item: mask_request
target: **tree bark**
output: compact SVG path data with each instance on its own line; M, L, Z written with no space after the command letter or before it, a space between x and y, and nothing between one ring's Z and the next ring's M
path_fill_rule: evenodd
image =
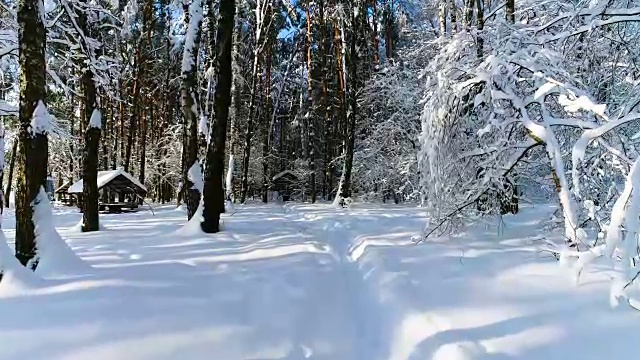
M315 151L315 113L316 109L313 88L315 84L313 78L314 74L312 54L312 19L310 6L311 2L307 0L307 55L307 103L308 109L307 113L308 131L308 160L310 176L309 187L310 185L311 201L314 204L316 200L316 180Z
M262 197L263 204L268 202L269 176L270 141L271 111L271 47L272 43L270 40L266 51L265 68L265 104L263 124L264 131L263 138L263 174Z
M47 175L48 149L48 142L47 135L41 131L34 131L31 125L35 109L40 102L45 103L46 69L45 57L46 33L41 14L45 10L40 8L43 2L36 0L19 0L17 14L19 29L19 64L21 69L20 80L19 131L18 138L20 143L19 148L16 205L16 231L15 244L16 256L23 265L27 266L36 255L37 249L34 223L33 218L33 206L40 189L44 187ZM30 266L35 269L37 263Z
M242 103L241 99L242 95L243 83L238 73L232 79L232 110L229 134L230 145L229 146L229 157L227 171L228 171L225 185L226 189L226 197L228 201L235 200L234 192L235 186L235 178L234 174L235 168L235 156L237 141L237 127L238 121L241 111ZM242 31L242 23L239 21L235 21L232 49L232 72L238 72L241 65L241 60L239 52L239 47Z
M464 0L464 9L463 26L464 30L468 31L470 30L471 22L473 17L473 13L474 5L475 0Z
M240 202L244 203L246 199L248 191L248 172L251 148L251 142L253 135L253 131L254 123L253 119L255 110L256 93L258 78L259 66L260 64L259 59L260 53L256 50L254 54L254 58L252 74L252 88L250 96L248 119L243 152L243 162L241 188L241 197Z
M320 58L321 62L322 90L321 106L324 114L324 139L323 137L324 175L322 193L323 198L326 199L331 190L332 177L331 154L331 141L330 141L332 126L332 120L329 107L328 96L328 83L327 78L328 74L327 63L327 55L329 51L329 41L327 33L327 25L324 13L324 1L321 1L319 11L321 30L321 37ZM379 64L377 23L376 12L376 4L377 0L372 0L373 5L374 43L374 61L376 65Z
M379 42L378 33L377 4L377 0L372 0L372 22L373 52L373 56L374 64L376 67L379 63ZM324 18L323 14L324 10L322 8L324 4L321 1L321 23L323 27L323 33L324 31ZM324 40L324 34L323 36L323 42Z
M449 0L439 0L438 5L438 21L439 25L440 35L442 37L446 36L447 31L446 30L446 25L447 5L447 1Z
M193 21L198 23L193 25L195 30L192 48L185 47L183 57L188 59L186 61L191 63L190 67L182 69L182 80L181 87L182 109L183 115L186 125L186 134L185 163L183 176L184 194L188 212L188 219L192 218L196 211L200 200L200 191L194 187L194 183L189 179L188 172L193 165L198 163L198 116L196 107L197 99L197 52L199 48L201 32L202 18L197 19L190 19L189 24ZM202 8L202 0L192 0L199 3Z
M146 148L147 140L148 124L147 122L153 118L153 111L152 113L153 106L149 105L149 110L146 117L141 117L140 149L139 170L139 174L138 178L141 184L144 184L146 179L146 172L145 174L146 166Z
M142 42L140 42L136 51L136 74L133 80L133 92L131 112L129 118L127 142L125 149L124 162L124 171L131 172L130 166L131 162L131 157L134 143L134 139L136 134L140 111L139 107L140 99L141 67L142 56L140 47L141 47Z
M476 10L477 28L478 32L477 33L477 56L479 59L483 57L484 45L483 31L484 27L484 12L483 5L484 5L482 0L476 0L476 6L477 12Z
M82 232L99 231L99 216L98 212L99 208L98 204L99 190L97 184L98 162L98 152L101 133L101 129L91 122L96 115L100 117L100 126L102 125L102 119L97 104L96 85L94 79L94 75L90 65L84 67L83 73L81 79L83 89L84 113L85 127L82 169L83 169L83 196L82 207L83 213ZM90 30L87 24L87 14L82 11L77 11L78 23L85 36L90 35ZM87 43L82 48L86 51L90 51ZM86 54L91 62L92 54Z
M218 27L216 37L217 48L216 63L216 72L217 78L214 102L214 118L209 130L210 140L207 148L205 177L204 182L204 203L203 216L204 220L201 225L202 230L208 234L220 231L219 224L220 214L224 212L224 191L222 181L224 169L226 130L231 102L232 70L232 64L231 51L232 47L235 9L235 0L220 0Z
M449 8L451 27L451 31L454 35L457 31L457 10L455 2L455 0L449 0Z
M387 59L391 59L394 55L396 35L394 32L394 28L396 20L394 15L395 13L395 9L394 0L388 0L391 2L387 6L387 18L385 26L385 31L386 55ZM353 29L354 24L352 24ZM443 0L441 1L447 1Z
M348 105L346 131L344 151L344 158L343 169L339 185L340 193L340 206L346 206L345 200L351 197L352 193L351 181L351 177L353 162L355 139L355 127L357 112L357 87L358 81L357 77L358 61L358 57L357 44L359 33L353 13L351 13L351 33L349 37L349 64L348 73L349 85L347 89L348 99Z
M14 173L15 162L17 155L18 150L18 146L19 140L14 140L11 152L11 158L9 166L9 171L7 176L7 180L6 189L4 193L4 201L6 208L10 207L10 194L12 190L13 177Z
M505 14L507 22L511 24L515 24L515 0L506 0L505 10Z

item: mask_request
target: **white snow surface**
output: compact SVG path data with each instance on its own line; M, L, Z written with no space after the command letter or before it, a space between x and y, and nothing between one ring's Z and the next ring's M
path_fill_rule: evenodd
M90 267L79 258L62 238L56 229L53 221L52 206L47 195L42 187L33 205L33 220L35 228L37 256L34 260L38 261L36 272L38 275L48 277L65 277L70 276L85 275L90 272Z
M63 278L42 276L35 286L8 286L19 281L2 281L0 291L0 359L154 359L288 359L361 360L578 359L596 360L635 357L640 314L624 306L612 310L607 303L612 271L595 270L597 262L584 270L578 287L571 274L544 250L551 241L562 242L562 234L540 233L540 223L556 209L551 206L524 207L520 215L503 217L503 222L484 222L471 225L465 233L447 238L436 238L417 245L410 240L420 234L426 220L416 206L353 204L347 209L337 209L329 204L261 205L251 203L237 206L234 214L223 214L223 233L208 235L177 236L175 232L187 222L185 212L172 205L156 206L155 216L148 212L100 215L108 230L81 234L72 229L81 216L74 208L55 208L52 220L73 251L92 268L81 276ZM4 226L10 245L14 236L14 213L7 209Z
M18 111L18 107L10 104L3 100L0 100L0 115L4 116L9 115L16 115L17 117Z
M118 169L114 170L98 171L97 184L98 188L100 188L118 176L123 175L135 184L140 187L146 191L146 187L136 178L132 175L122 169ZM81 179L70 186L67 193L83 193L83 180Z
M94 128L101 129L102 125L102 119L100 110L96 109L94 109L91 116L89 124L89 127Z
M22 289L34 287L36 282L37 284L36 276L29 270L20 264L14 255L14 251L8 245L4 233L0 230L0 277L3 277L0 281L0 299L2 298L4 293L14 294L19 293ZM0 344L2 344L2 340L0 340Z
M32 134L47 134L51 133L55 130L56 126L56 121L54 117L49 113L46 105L40 100L38 102L34 111L30 125L30 130Z

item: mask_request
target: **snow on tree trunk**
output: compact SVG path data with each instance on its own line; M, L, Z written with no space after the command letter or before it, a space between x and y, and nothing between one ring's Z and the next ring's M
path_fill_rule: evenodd
M37 248L37 254L27 266L35 270L35 272L43 277L63 277L61 276L84 274L89 273L91 267L80 259L60 236L57 231L53 220L52 207L49 198L42 186L36 198L32 203L33 215L33 220L35 232L35 240Z
M186 137L185 158L184 158L186 166L194 166L198 164L198 143L199 111L197 99L197 55L200 44L201 30L203 15L202 0L193 0L188 8L189 21L185 38L181 72L182 80L181 88L182 106L182 110L187 130ZM184 192L188 211L188 219L191 219L194 215L200 202L201 188L198 190L191 181L188 173L190 169L184 168L187 172L183 174L183 181L186 187Z
M353 13L356 9L350 9L350 23L352 27L349 39L349 56L343 63L343 69L348 60L349 64L348 73L344 73L348 110L346 116L346 124L343 156L344 156L343 168L339 186L339 191L333 204L338 205L343 207L349 204L352 193L352 179L351 181L355 142L355 129L357 114L357 96L358 90L357 86L358 82L357 77L358 62L359 58L357 45L358 31L356 15ZM342 35L343 54L346 54L346 43L345 34L343 28Z
M198 206L186 224L176 232L178 235L191 236L203 233L202 229L204 202L203 197L198 196ZM204 185L204 181L202 175L201 167L199 163L194 163L188 170L188 183L191 184L192 189L190 190L199 194L203 193Z
M230 201L232 200L233 190L233 173L235 165L235 161L234 154L230 152L229 157L227 171L225 179L226 198L229 202ZM233 147L230 147L229 151L231 152L233 151Z

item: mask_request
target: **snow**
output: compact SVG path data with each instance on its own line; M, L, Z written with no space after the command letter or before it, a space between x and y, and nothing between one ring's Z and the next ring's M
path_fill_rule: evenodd
M53 223L51 204L43 188L41 186L40 191L33 204L33 220L35 228L37 255L34 261L38 261L36 271L38 275L49 277L54 277L76 275L88 272L89 268L86 264L79 259L57 232Z
M272 181L275 181L283 176L288 174L289 175L296 179L300 178L299 177L297 174L290 170L285 170L273 176Z
M578 171L578 166L584 159L588 145L595 139L600 138L610 131L627 123L640 119L640 114L634 112L627 115L606 123L598 127L586 130L582 134L573 146L572 153L572 174L574 189L577 194L580 186L580 175ZM624 158L622 155L618 157ZM611 151L615 154L617 152Z
M210 140L210 136L207 117L203 115L201 115L199 119L198 127L198 131L201 135L205 137L207 144ZM197 110L193 112L197 115Z
M605 112L606 108L606 104L596 104L591 101L587 96L582 95L575 99L570 99L565 95L563 94L558 97L558 101L560 105L564 106L567 112L577 112L581 110L589 111L602 117L606 117Z
M0 231L0 299L7 294L15 294L27 289L34 287L37 283L37 279L31 271L21 265L16 258L12 249L8 246L4 232Z
M49 113L45 104L40 100L37 104L33 114L30 126L30 130L32 134L50 134L55 130L56 126L56 122L54 117Z
M201 228L201 224L204 220L203 216L204 204L202 196L196 210L191 219L183 226L175 232L176 235L181 236L189 237L190 236L196 236L204 233Z
M183 74L187 73L191 71L197 59L197 48L196 50L200 28L202 24L203 15L202 0L193 0L189 6L189 23L186 31L184 43L184 53L182 59L181 70Z
M139 12L138 9L138 5L136 0L128 0L126 4L122 13L123 22L122 31L121 29L122 34L126 37L130 36L132 33L132 28L134 25L137 16Z
M193 184L193 188L197 189L200 193L202 193L204 188L204 182L202 174L202 170L199 162L196 161L189 169L188 172L188 178Z
M543 100L541 99L558 85L554 82L549 81L540 87L534 94L534 99L539 100Z
M90 128L94 128L101 129L102 125L102 122L101 113L98 109L94 109L91 116L90 120L89 125Z
M242 359L410 360L415 359L584 359L633 358L636 351L637 314L625 307L612 311L608 304L608 286L616 271L584 270L580 287L575 285L571 274L543 250L549 241L562 242L562 234L540 232L540 220L548 217L556 207L543 205L525 207L520 215L504 217L500 232L496 222L487 220L471 225L459 235L414 244L409 240L420 233L426 218L413 206L352 203L351 208L337 210L329 204L239 205L235 214L223 214L224 231L213 235L176 236L187 215L173 205L156 205L155 217L150 211L122 214L105 214L100 219L110 230L86 234L71 230L82 215L69 208L56 209L52 220L86 267L74 277L45 277L21 282L12 276L0 283L0 340L0 359L26 358L31 359ZM11 244L14 234L13 211L8 209L5 230Z
M97 182L98 188L100 188L115 178L120 175L124 176L142 189L146 191L146 187L137 179L130 174L120 168L115 170L99 171L98 173ZM67 193L83 193L83 180L81 179L70 186Z
M230 195L233 184L233 172L235 168L235 163L234 154L231 152L229 155L229 157L227 171L225 178L225 188L227 195Z
M0 115L4 116L9 115L16 115L16 117L18 113L18 109L17 107L6 102L2 100L0 100Z

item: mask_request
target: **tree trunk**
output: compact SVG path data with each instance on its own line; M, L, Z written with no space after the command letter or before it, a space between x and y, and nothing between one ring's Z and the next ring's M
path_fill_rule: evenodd
M207 233L219 232L219 224L220 214L224 212L224 191L222 181L224 169L226 130L231 102L232 70L232 63L231 54L234 23L235 5L235 0L220 0L219 9L219 18L216 39L218 53L216 57L216 88L214 100L214 118L209 130L210 136L206 157L206 168L204 182L204 203L203 216L204 220L201 225L202 230Z
M104 169L108 169L110 162L109 158L110 154L110 149L109 145L110 139L109 137L110 133L109 129L109 125L113 126L114 121L114 117L113 113L114 109L111 101L109 101L107 106L105 106L105 110L108 109L108 117L105 115L103 115L102 120L102 129L101 133L102 137L101 141L102 147L102 155L101 162L99 168ZM106 120L109 119L109 121Z
M70 176L70 180L72 183L75 178L75 167L74 160L75 162L74 153L74 144L72 141L69 146L71 155L69 159L69 168L68 168ZM70 116L70 134L72 137L76 135L75 128L75 116ZM75 97L72 93L69 100L71 113L75 113Z
M388 12L385 32L386 36L386 55L387 59L391 59L394 55L396 35L394 31L395 23L396 20L394 15L395 13L395 9L394 0L390 0L390 5L387 5L387 12ZM354 24L352 24L353 29Z
M136 74L133 80L133 92L131 114L130 112L128 133L124 159L124 171L131 172L130 166L133 146L139 119L138 117L140 113L139 105L140 101L140 83L142 54L141 56L140 42L136 54L136 65L137 69Z
M269 174L270 141L271 111L271 47L272 43L270 40L266 51L265 68L265 101L263 125L264 130L263 139L263 174L262 197L263 204L268 202Z
M475 0L464 0L464 9L463 28L467 31L471 30L470 29L471 23L473 17L473 13L474 5Z
M515 0L506 0L505 10L505 14L507 22L511 24L515 24Z
M314 77L312 55L312 19L310 7L311 2L307 0L307 74L307 105L308 109L307 113L308 133L308 160L310 176L309 187L310 185L311 201L314 204L316 200L315 147L315 115L314 93L313 89L314 83L313 75Z
M139 173L139 177L138 178L141 184L144 184L146 179L145 177L146 175L145 171L146 169L146 150L147 136L148 126L147 122L151 119L153 119L153 106L149 105L149 109L148 116L144 117L141 117L141 123L140 146Z
M376 67L379 63L379 45L378 30L377 7L377 0L372 0L372 22L373 52L373 56L374 64ZM323 2L321 2L321 23L323 27L323 33L324 31L324 18L323 14L324 10L322 9L323 5ZM324 40L324 33L323 35L323 42Z
M440 34L442 37L446 36L446 25L447 5L447 1L449 0L439 0L438 5L438 19Z
M483 5L484 5L482 0L476 0L476 5L477 13L476 11L477 25L477 55L480 60L483 56L483 51L484 41L483 37L484 21L484 12Z
M243 163L241 189L241 197L240 202L244 203L246 199L248 190L248 172L251 148L251 142L253 134L254 121L253 121L255 106L259 67L259 52L255 50L252 74L252 87L250 97L249 109L247 127L245 135L245 140L243 152Z
M118 165L119 154L120 154L119 150L120 136L118 136L118 127L116 124L114 118L114 123L112 124L111 131L112 136L114 139L114 143L112 159L111 167L114 171ZM122 108L123 110L122 102L120 102L118 117L120 124L122 124ZM117 94L122 94L119 90Z
M101 130L97 127L90 126L86 127L84 148L83 155L83 199L82 203L83 215L82 232L99 231L99 219L98 210L99 190L97 184L98 162L98 149L100 140ZM86 113L91 109L99 114L99 110L93 106L84 108ZM93 114L87 117L88 119L93 116L101 116Z
M232 110L229 134L230 145L229 146L229 157L225 187L227 200L235 200L234 191L234 187L235 156L237 140L237 127L242 105L241 97L242 97L243 82L239 74L235 74L237 75L232 77ZM232 71L237 73L240 69L241 63L239 44L241 39L242 29L242 25L241 21L235 21L232 50Z
M451 26L451 31L454 35L457 31L457 10L455 2L455 0L449 0L449 7Z
M33 129L31 125L37 107L46 112L45 102L46 70L45 56L46 32L41 15L44 9L39 8L44 5L39 0L19 0L17 16L19 28L19 65L21 69L20 83L19 128L18 138L20 143L19 148L16 205L16 229L15 244L16 256L23 265L30 265L33 270L37 263L29 264L36 255L37 249L34 223L33 218L33 205L40 191L44 187L47 175L48 149L48 141L46 132L41 129Z
M322 90L321 106L324 114L324 139L323 137L324 175L322 193L323 198L326 199L331 190L331 179L332 175L331 156L331 143L330 139L331 135L332 123L328 100L328 83L327 78L328 74L327 63L327 56L329 49L328 45L329 41L327 34L327 26L324 14L324 1L321 0L319 12L321 28L321 39L322 43L320 49L321 52L320 57L321 62ZM376 4L377 0L372 0L373 5L374 43L374 61L376 65L379 63L377 26L376 11Z
M352 26L349 38L349 72L348 77L349 85L347 89L348 99L348 105L346 131L344 151L344 158L343 169L340 181L339 189L340 189L339 203L342 207L346 205L345 200L351 197L352 193L351 182L351 177L353 162L355 138L355 125L357 113L357 87L358 81L357 77L358 59L357 43L359 34L353 14L351 13L351 21Z
M11 153L11 157L7 179L6 190L4 193L4 201L6 208L10 207L10 196L12 189L13 178L14 172L15 162L17 155L18 149L18 145L19 141L15 138L12 148Z
M98 105L96 93L96 85L94 79L94 74L90 65L85 67L81 79L83 89L84 113L85 127L82 169L83 169L83 196L82 207L83 213L82 232L99 231L99 217L98 213L99 207L98 203L99 191L97 184L98 162L98 152L101 133L102 119ZM77 11L78 23L85 36L89 36L90 32L87 22L87 14L82 11ZM93 57L92 54L87 54L90 62ZM89 50L85 43L84 50Z
M194 37L189 39L189 46L184 47L181 90L182 106L183 115L187 128L186 136L185 163L183 177L184 191L185 201L187 205L188 213L188 219L192 218L196 211L200 200L200 193L191 180L188 175L189 169L198 163L198 117L196 105L197 87L197 52L199 48L202 21L202 17L190 17L189 26L194 33L186 35ZM202 0L192 0L195 2L190 5L190 10L198 8L202 11Z

